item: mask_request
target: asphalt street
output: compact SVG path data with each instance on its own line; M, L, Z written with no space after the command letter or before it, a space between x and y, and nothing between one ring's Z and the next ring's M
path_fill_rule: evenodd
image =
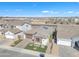
M36 57L34 55L26 54L18 52L5 49L0 48L0 57Z

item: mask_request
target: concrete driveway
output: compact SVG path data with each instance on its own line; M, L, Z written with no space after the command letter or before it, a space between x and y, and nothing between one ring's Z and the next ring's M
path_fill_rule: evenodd
M11 45L12 42L14 42L14 40L6 39L2 39L4 40L0 40L0 45Z
M59 56L62 57L79 57L79 51L71 47L65 46L59 46Z
M16 47L21 48L25 48L25 47L28 43L32 42L32 39L27 38L25 39L15 46Z

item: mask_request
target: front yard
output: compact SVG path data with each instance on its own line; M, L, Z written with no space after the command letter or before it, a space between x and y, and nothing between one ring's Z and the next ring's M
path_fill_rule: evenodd
M19 40L14 41L11 46L14 47L15 46L23 40L19 39L21 40L17 39Z
M6 37L4 35L0 35L0 39L4 39Z
M26 45L28 46L25 47L25 49L28 49L41 52L46 52L47 46L41 46L37 44L30 43Z

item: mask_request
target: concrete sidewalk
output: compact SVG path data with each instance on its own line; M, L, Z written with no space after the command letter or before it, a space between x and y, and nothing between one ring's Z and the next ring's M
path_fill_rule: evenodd
M54 56L59 56L59 49L58 45L54 43L54 38L53 41L48 43L48 46L46 52L48 54L50 54Z
M47 53L49 54L51 51L50 47L51 49L51 43L48 43L48 44L46 52Z
M56 56L59 56L59 46L57 44L53 44L52 53L53 54Z

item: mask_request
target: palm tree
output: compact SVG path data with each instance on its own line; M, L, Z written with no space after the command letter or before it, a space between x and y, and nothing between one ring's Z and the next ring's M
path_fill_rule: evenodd
M50 50L50 54L52 52L53 44L52 40L53 38L53 37L51 33L49 41L51 43Z
M50 35L49 38L49 42L53 41L52 40L52 35Z

